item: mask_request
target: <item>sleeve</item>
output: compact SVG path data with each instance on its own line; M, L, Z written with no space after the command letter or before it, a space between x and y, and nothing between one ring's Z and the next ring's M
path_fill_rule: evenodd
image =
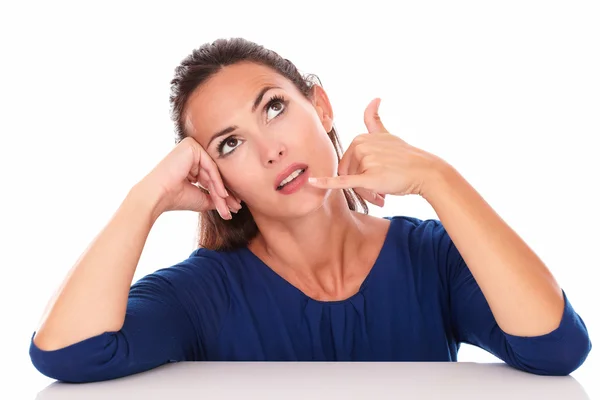
M66 382L91 382L117 378L145 371L170 362L203 360L205 352L204 347L206 342L217 335L222 317L229 305L224 279L212 269L184 262L175 266L159 270L140 279L130 289L124 325L118 332L106 332L60 349L51 351L43 351L36 346L32 338L29 351L31 360L38 371L51 378ZM199 268L208 270L200 279L197 274Z
M449 295L453 334L457 343L468 343L484 349L513 367L528 372L540 375L567 375L576 370L585 360L591 349L591 343L585 324L579 315L575 312L563 290L564 306L562 318L559 325L554 331L540 336L528 337L513 336L502 331L497 323L487 302L480 288L442 224L437 220L429 220L432 225L432 236L441 271L445 270Z

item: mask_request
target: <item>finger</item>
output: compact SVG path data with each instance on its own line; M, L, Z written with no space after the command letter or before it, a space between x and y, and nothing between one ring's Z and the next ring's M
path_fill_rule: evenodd
M190 148L193 154L194 160L198 159L198 162L194 162L191 167L190 171L188 173L187 180L193 184L197 182L200 169L200 163L205 153L202 148L200 144L191 137L188 137L183 140L190 144Z
M369 190L362 188L355 188L354 191L364 199L364 200L369 202L380 207L383 207L384 203L384 198L380 195L379 194Z
M231 190L228 190L230 194L231 195L227 198L231 197L234 201L236 203L241 205L242 201L240 198L232 193Z
M355 146L351 157L348 158L347 168L346 173L346 175L358 175L364 172L361 168L361 165L362 155L360 154L356 151L357 147Z
M225 200L227 206L229 210L236 213L242 208L240 200L234 195L233 196L230 192L230 196L226 197ZM210 177L206 171L203 168L200 172L199 184L204 188L208 188L211 182Z
M189 172L186 179L191 183L193 184L200 183L200 173L202 170L200 169L199 165L197 165L193 167L192 168ZM206 185L204 188L207 189Z
M195 184L198 180L198 178L192 175L191 171L186 178L189 183Z
M231 211L236 213L242 208L241 204L241 200L229 189L226 186L225 189L229 194L229 196L225 198L227 204L230 210Z
M206 152L202 150L203 153L200 158L200 164L201 170L204 169L208 174L215 187L220 195L220 196L224 198L228 196L228 192L226 190L219 171L215 163Z
M236 213L242 208L240 203L235 197L230 195L229 197L225 198L225 200L229 209L233 212Z
M349 167L350 162L353 157L352 152L352 147L349 147L346 151L342 156L338 165L338 174L341 175L348 175Z
M365 175L341 175L343 176L329 177L308 177L308 183L315 187L331 189L340 189L355 188L360 187L365 188L365 184L367 180Z
M365 110L364 115L364 122L366 126L369 133L384 132L388 132L384 126L379 115L379 106L382 99L376 98L370 102Z
M357 162L357 158L356 148L358 144L363 143L363 139L361 138L365 135L359 135L352 141L347 150L343 154L338 166L338 174L341 175L355 174L355 171L352 166Z
M220 216L224 219L231 219L232 217L228 206L224 198L219 195L215 189L213 181L209 181L209 192L215 206Z
M240 200L234 195L229 191L230 195L225 198L226 204L229 210L236 213L242 208L241 204L241 200ZM210 177L206 171L202 169L200 172L199 185L205 188L208 188L211 182Z
M193 184L189 184L184 186L184 198L189 199L190 209L197 212L201 212L205 210L214 209L215 207L212 199L210 195L202 189Z
M203 187L208 190L209 186L209 184L211 181L210 177L207 171L203 169L201 169L200 172L198 179L198 183Z
M187 179L190 183L196 183L198 180L198 176L200 168L198 164L194 164L188 174Z

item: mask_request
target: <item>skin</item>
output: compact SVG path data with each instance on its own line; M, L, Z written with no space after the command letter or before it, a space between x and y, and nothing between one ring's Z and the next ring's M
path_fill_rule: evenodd
M341 191L327 191L309 186L289 197L274 190L274 177L292 162L303 162L319 174L331 174L337 169L337 159L332 145L325 133L333 126L331 108L324 92L318 87L310 101L304 98L287 82L278 75L263 68L241 65L225 69L199 90L188 105L189 126L193 123L194 137L185 138L145 177L132 188L109 222L86 249L69 272L48 305L34 337L35 344L42 350L56 350L102 333L120 330L125 320L130 285L149 233L157 218L166 211L184 209L199 212L216 208L224 218L231 218L228 209L235 211L239 208L238 196L251 208L262 233L250 246L253 251L285 279L315 299L330 300L346 298L356 292L377 256L387 230L387 221L350 212ZM283 85L279 92L287 97L289 111L267 123L267 115L262 109L264 102L256 113L249 112L257 91L265 83ZM221 158L208 143L210 135L234 122L240 128L234 133L241 139L239 149L229 157ZM209 196L195 187L197 182L210 191ZM270 119L280 107L276 105L268 113ZM213 153L209 157L199 141ZM231 195L226 195L225 183Z
M188 125L193 136L215 160L226 185L250 207L261 233L249 247L268 265L292 284L313 298L324 300L340 300L355 294L370 269L381 247L388 225L386 220L361 215L348 209L340 188L359 188L362 192L399 195L416 194L422 196L434 209L482 290L501 329L507 333L520 336L534 336L549 333L559 326L564 305L561 288L543 262L455 169L439 157L412 146L387 131L378 115L379 100L372 102L365 112L365 123L369 132L358 136L349 147L338 166L332 145L326 135L333 122L332 108L323 89L317 86L311 100L306 100L287 80L268 68L251 64L239 64L224 69L199 90L188 104ZM306 162L315 180L291 196L285 196L273 190L274 177L291 162ZM251 113L251 105L258 92L266 85L276 85L282 88L267 94L282 94L288 102L286 112L276 119L269 119L278 112L263 112L264 99L256 113ZM231 145L237 149L227 157L221 157L210 139L214 133L231 125L239 126ZM383 198L362 196L367 200L382 205Z
M325 91L317 85L308 100L287 80L268 68L247 63L226 67L195 92L187 105L187 128L191 136L183 141L146 177L132 189L109 222L79 258L50 302L34 338L35 344L43 350L55 350L105 332L118 331L123 325L131 281L149 232L159 215L170 209L207 210L217 206L221 215L239 207L236 196L250 209L261 232L249 248L278 274L312 298L325 301L346 299L357 292L380 252L390 221L349 211L341 188L354 188L367 201L382 207L385 195L419 194L432 206L480 287L501 330L512 335L533 336L544 334L558 328L564 306L561 288L542 261L457 171L441 159L410 145L387 131L378 115L378 101L372 102L364 112L368 133L357 136L348 148L339 164L332 144L326 133L332 128L333 112ZM308 164L307 174L317 179L292 195L283 195L274 189L274 178L294 161ZM225 158L219 154L215 143L208 143L213 134L231 125L238 125L225 151L236 150ZM251 110L255 97L265 85L281 87L268 93L255 112ZM266 111L263 107L274 93L284 97L284 104L274 104ZM200 181L211 192L209 196L190 184ZM233 195L227 197L224 184Z
M541 259L493 209L456 169L439 157L410 145L400 138L391 134L384 126L378 114L379 99L375 99L365 110L365 120L368 133L356 137L342 158L339 176L313 177L312 186L330 190L357 187L377 193L400 195L416 194L421 196L431 205L482 291L500 328L505 332L517 336L536 336L550 333L559 326L564 308L564 300L561 288Z
M191 137L198 141L214 161L228 190L248 206L261 233L248 247L276 272L310 297L320 300L338 300L347 298L356 292L372 266L383 243L390 221L350 211L341 190L326 191L307 185L292 195L284 195L274 189L275 177L292 163L301 162L309 166L307 172L311 176L334 176L339 165L333 145L327 134L333 126L333 111L325 91L316 85L312 97L308 100L289 80L267 67L250 63L242 63L226 67L199 88L190 98L186 106L186 126ZM252 106L259 92L266 86L280 87L266 92L256 111L252 112ZM212 135L230 126L238 126L235 131L211 142ZM263 109L274 95L283 97L284 103L271 104L268 110ZM226 139L225 156L217 150L220 139Z

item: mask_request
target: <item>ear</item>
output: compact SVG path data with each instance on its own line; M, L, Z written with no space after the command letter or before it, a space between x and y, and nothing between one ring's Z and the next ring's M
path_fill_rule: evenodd
M327 95L324 89L320 85L315 84L312 89L312 103L315 108L323 126L325 128L326 132L330 132L333 127L333 112L331 104Z

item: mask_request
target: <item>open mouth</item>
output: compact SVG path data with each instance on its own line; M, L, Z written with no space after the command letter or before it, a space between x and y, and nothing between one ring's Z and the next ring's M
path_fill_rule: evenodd
M284 188L287 185L291 183L300 176L306 171L306 168L299 168L293 172L286 178L284 179L276 189L276 190L280 190Z

